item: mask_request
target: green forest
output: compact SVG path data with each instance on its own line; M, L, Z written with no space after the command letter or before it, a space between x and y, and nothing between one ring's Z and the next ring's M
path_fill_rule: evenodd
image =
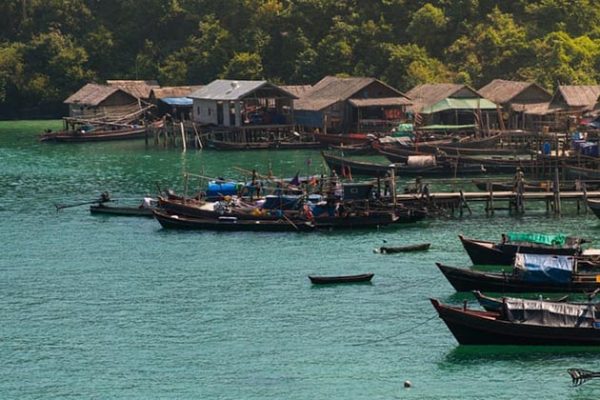
M524 0L502 1L480 0L348 0L3 0L0 5L0 118L60 114L63 100L87 82L102 82L107 79L157 79L162 86L205 84L217 78L244 79L267 79L279 84L313 84L326 75L370 76L378 78L404 91L419 83L450 82L466 83L478 88L495 78L536 81L552 91L559 84L593 84L600 81L600 0Z

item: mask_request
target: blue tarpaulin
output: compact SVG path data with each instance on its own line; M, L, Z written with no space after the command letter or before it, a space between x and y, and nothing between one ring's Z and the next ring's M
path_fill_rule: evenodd
M574 264L574 257L570 256L563 256L536 254L517 254L515 261L515 268L519 270L524 280L528 282L567 283L571 281Z
M159 100L169 105L180 106L192 106L193 104L193 99L186 97L166 97L168 98L163 98Z

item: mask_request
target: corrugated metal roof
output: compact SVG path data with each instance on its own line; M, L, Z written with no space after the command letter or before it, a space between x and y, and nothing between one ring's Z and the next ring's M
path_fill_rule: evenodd
M151 90L159 87L158 82L154 80L107 80L107 85L117 87L129 93L135 97L141 99L149 99Z
M442 100L446 98L452 97L462 90L466 90L473 93L473 98L481 98L482 96L474 89L469 86L463 84L445 83L440 83L436 84L426 84L418 85L405 94L413 100L413 105L410 107L412 112L420 112L423 108L432 106Z
M121 88L104 85L90 83L85 85L79 90L66 99L63 103L70 104L83 104L91 106L96 106L118 91L123 91ZM132 100L135 100L131 94L124 92L132 97Z
M569 107L584 107L592 109L595 105L600 95L600 85L560 85L553 100L553 104L557 96L561 96Z
M499 79L495 79L478 90L479 94L488 99L498 104L508 103L518 95L532 87L542 92L547 94L549 101L552 95L543 88L535 83L522 81L514 81Z
M411 100L405 97L390 97L388 98L378 98L356 99L350 99L349 103L357 107L380 106L399 106L412 104Z
M352 77L346 78L331 76L327 76L317 83L296 102L294 106L296 110L319 111L338 102L347 100L362 89L374 82L378 82L387 87L398 94L398 97L406 96L401 92L374 78L362 77Z
M485 110L493 110L497 109L497 105L489 100L482 98L475 99L457 98L446 98L431 106L425 107L420 112L424 114L430 114L448 110L478 110L476 109Z
M259 81L245 80L216 80L202 88L191 93L188 97L197 99L231 101L239 100L256 90L267 87L274 89L282 95L294 99L298 97L275 85L271 84L264 80Z

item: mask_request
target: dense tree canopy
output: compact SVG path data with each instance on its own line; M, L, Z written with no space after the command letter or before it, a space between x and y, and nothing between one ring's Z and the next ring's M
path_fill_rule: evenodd
M212 0L5 0L0 3L0 116L17 115L20 110L51 110L86 82L110 79L158 79L161 85L205 84L216 78L268 79L278 83L295 84L314 83L323 76L331 74L374 76L405 91L418 83L447 81L465 82L478 87L496 78L533 80L552 90L559 84L588 84L600 81L600 0L519 0L506 2L489 0L349 0L229 0L226 5Z

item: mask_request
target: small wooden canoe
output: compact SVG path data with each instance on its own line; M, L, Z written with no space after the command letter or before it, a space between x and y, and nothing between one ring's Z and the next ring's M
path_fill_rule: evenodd
M406 252L425 251L429 249L431 244L429 243L423 243L421 244L410 245L404 246L398 246L394 247L384 246L374 249L376 253L387 254L399 253Z
M90 206L90 213L93 214L111 215L126 216L146 217L153 218L153 209L144 207L119 207L100 204Z
M349 283L353 283L370 282L374 275L373 273L366 273L364 274L353 275L339 276L318 276L310 275L308 276L312 284L330 284Z

